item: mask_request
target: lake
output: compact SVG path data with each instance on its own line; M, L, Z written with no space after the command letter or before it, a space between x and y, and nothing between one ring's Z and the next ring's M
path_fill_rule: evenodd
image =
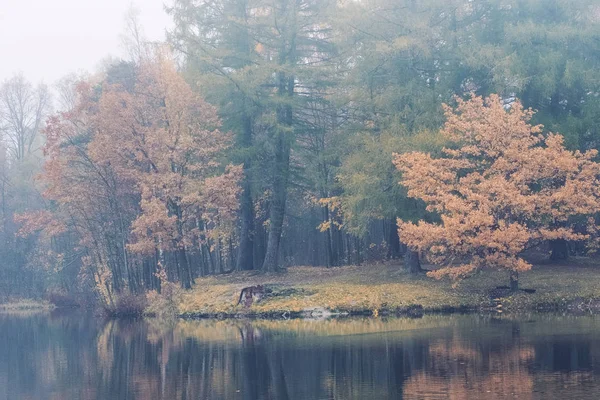
M341 399L600 399L600 317L537 314L514 316L467 315L425 316L421 318L269 321L179 321L167 323L156 320L135 320L105 321L75 312L56 311L52 313L0 314L0 399L208 399Z

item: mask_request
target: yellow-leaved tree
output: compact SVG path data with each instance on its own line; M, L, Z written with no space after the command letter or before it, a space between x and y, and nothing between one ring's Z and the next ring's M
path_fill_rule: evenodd
M88 147L89 156L101 164L110 166L122 180L132 182L140 196L140 213L131 225L132 241L127 246L132 252L146 256L167 251L176 253L180 281L184 288L191 288L194 278L186 253L199 246L211 235L220 235L220 228L226 228L226 238L232 232L238 208L239 182L242 171L241 166L228 165L223 174L220 170L219 156L231 145L231 135L219 130L221 123L217 115L217 110L191 89L176 69L175 64L168 52L159 52L154 57L140 62L131 91L121 84L103 84L100 99L92 105L98 109L92 116L95 130L93 140Z
M518 290L518 273L529 270L532 266L521 257L525 250L547 240L584 240L586 235L575 231L574 219L595 213L600 208L600 164L594 161L598 151L576 152L565 149L562 135L551 133L543 136L542 126L529 124L534 112L517 101L508 106L496 94L485 99L474 96L468 100L457 99L456 109L445 105L446 124L441 131L450 144L438 159L420 151L395 156L394 163L402 173L401 183L408 188L408 196L425 201L428 210L440 216L439 223L398 221L400 238L411 248L422 253L438 268L427 274L438 279L447 276L457 280L467 277L484 268L505 269L510 271L511 290Z

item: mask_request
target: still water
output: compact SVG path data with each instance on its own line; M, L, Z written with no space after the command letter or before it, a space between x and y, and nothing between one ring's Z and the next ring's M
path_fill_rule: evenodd
M510 316L428 316L417 319L368 319L329 321L181 321L169 323L154 321L103 321L78 314L65 312L49 314L0 314L0 399L215 399L484 399L600 399L600 317L535 315Z

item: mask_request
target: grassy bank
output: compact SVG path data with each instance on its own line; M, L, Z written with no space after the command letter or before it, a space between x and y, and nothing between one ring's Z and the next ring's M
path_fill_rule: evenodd
M513 294L496 290L496 286L508 284L508 272L487 271L462 282L455 288L449 281L436 281L425 276L413 276L406 274L398 264L356 266L332 268L294 267L284 274L266 275L255 273L241 273L198 279L194 288L177 296L177 305L180 315L187 317L234 316L247 314L262 316L295 315L314 309L332 312L345 312L353 314L399 314L416 311L426 313L461 309L466 310L494 309L501 310L570 309L576 310L593 308L600 309L600 266L588 259L571 259L568 263L557 265L536 265L532 271L521 274L520 281L522 288L535 289L535 293L520 292ZM242 288L257 285L268 285L274 292L261 302L253 304L248 310L236 305Z
M54 308L54 305L46 301L42 301L27 299L13 299L0 303L0 312L32 311L43 310L50 310Z

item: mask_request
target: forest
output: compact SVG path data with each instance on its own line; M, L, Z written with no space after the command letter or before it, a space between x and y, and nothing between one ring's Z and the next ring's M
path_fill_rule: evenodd
M509 270L511 289L518 289L519 274L532 268L525 253L539 250L553 262L595 253L600 247L600 159L600 4L595 0L175 0L165 6L173 22L165 43L148 42L134 17L127 24L128 57L108 63L93 73L68 75L52 86L32 83L19 74L0 83L0 160L1 192L0 299L54 295L112 304L119 296L161 291L167 282L189 290L199 278L248 271L273 275L297 267L368 266L392 260L407 273L419 274L426 263L430 278L462 280L484 269Z

